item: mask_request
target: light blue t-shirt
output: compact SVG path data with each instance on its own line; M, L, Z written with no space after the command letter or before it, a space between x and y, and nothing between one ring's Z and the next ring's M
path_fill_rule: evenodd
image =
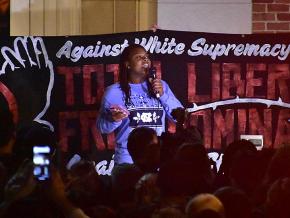
M152 128L156 131L158 136L162 134L165 130L165 116L172 120L171 113L172 109L179 107L183 107L173 94L166 82L162 81L164 94L158 99L149 96L146 80L145 82L137 84L129 84L131 89L131 96L130 94L131 101L130 105L125 106L125 95L121 89L119 83L115 83L107 88L103 98L97 121L97 128L104 134L112 133L114 130L116 142L114 160L116 164L129 163L133 163L130 155L127 149L127 140L130 133L134 128L144 126ZM127 109L130 113L128 117L118 122L113 121L111 117L110 107L114 105L118 105Z

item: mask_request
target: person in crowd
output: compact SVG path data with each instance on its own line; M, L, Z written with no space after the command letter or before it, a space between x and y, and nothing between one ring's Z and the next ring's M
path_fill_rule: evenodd
M222 203L218 198L211 194L199 194L189 201L186 206L186 212L187 218L224 218L224 208Z
M214 192L214 194L222 203L224 207L225 211L225 218L251 218L252 216L252 205L248 196L242 191L236 188L228 186L229 187L223 187Z
M158 139L155 130L147 127L140 127L135 129L130 133L130 134L128 138L128 143L127 145L129 153L132 158L134 164L145 173L150 173L157 172L155 171L159 168L160 162L160 148Z
M175 157L175 159L184 162L191 163L199 167L199 176L204 179L205 183L208 184L209 187L213 185L214 175L211 170L210 161L208 157L207 152L205 148L202 144L197 144L197 142L193 141L189 142L191 143L183 143L177 150Z
M17 130L16 134L16 138L15 145L13 149L13 153L16 155L20 162L27 158L32 159L33 153L33 146L42 145L46 145L50 147L51 151L50 153L53 155L55 154L57 143L55 132L52 132L46 125L38 123L39 122L32 121L32 122L22 126Z
M87 208L93 207L97 205L105 205L109 204L110 195L104 185L96 171L95 167L93 163L85 160L81 160L72 166L68 172L68 180L66 183L66 190L68 194L68 198L77 206L81 208L86 211Z
M120 204L124 204L126 202L133 202L134 200L135 185L142 176L147 173L155 173L159 167L160 159L160 148L155 130L148 127L138 127L131 132L128 138L128 145L127 145L129 153L133 160L133 164L128 164L124 163L118 166L118 170L114 169L112 173L112 188L117 200Z
M160 191L157 185L157 181L158 175L155 173L148 173L141 177L135 186L135 199L136 205L151 205L156 203L159 202L160 198Z
M51 177L49 181L42 183L36 180L33 175L33 163L29 160L25 160L18 169L17 171L7 183L5 189L4 201L1 202L0 209L0 217L10 218L21 217L25 218L38 217L50 218L62 215L66 218L89 218L81 209L74 206L68 199L65 192L65 187L63 182L57 169L52 166L51 171Z
M160 158L161 163L165 163L165 162L173 160L175 158L177 151L181 145L186 144L192 144L203 145L203 140L201 132L200 132L196 126L184 125L183 124L181 128L174 133L165 132L159 137L161 149L161 153ZM174 109L172 113L173 113L173 117L176 117L177 121L177 125L181 125L182 124L178 124L179 120L178 116L174 114L181 110L185 110L184 109L179 108L175 109Z
M232 161L229 172L229 177L230 185L239 189L240 189L245 192L248 196L252 197L255 193L261 183L261 178L259 174L259 170L258 161L259 161L257 152L253 152L255 153L244 153L236 154L234 159Z
M249 141L245 140L239 140L231 143L226 147L224 153L222 163L218 172L218 174L216 178L215 185L217 188L230 185L230 172L234 159L235 161L236 156L243 156L243 154L253 154L257 153L257 150L254 144Z
M283 144L275 151L273 155L270 154L269 156L272 157L267 165L268 166L266 170L264 178L260 185L259 189L257 192L254 200L255 200L256 205L262 207L266 200L267 196L266 194L268 190L271 186L276 180L288 177L290 178L290 172L289 167L290 167L289 163L290 159L290 145L286 144Z
M289 177L287 178L281 178L275 181L272 185L268 191L267 196L266 202L265 206L266 218L286 218L290 217L290 209L289 205L290 199L290 179Z
M203 175L204 174L203 169L206 167L198 165L194 162L186 162L178 160L174 160L161 166L158 175L157 183L160 190L160 203L161 207L175 206L183 210L189 198L201 193L207 193L211 192L211 186L206 180Z
M36 181L34 180L32 172L33 172L33 166L32 162L26 161L21 164L16 173L11 177L5 186L4 191L4 198L0 206L0 217L9 217L8 215L10 211L10 209L14 204L16 202L24 198L32 193L35 188L36 184Z
M281 145L275 153L270 162L265 177L265 183L269 185L270 185L278 179L288 177L290 177L290 144L283 144L285 145Z

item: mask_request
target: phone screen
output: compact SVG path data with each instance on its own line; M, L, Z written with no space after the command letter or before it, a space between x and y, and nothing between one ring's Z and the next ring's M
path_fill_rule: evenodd
M50 177L50 169L49 171L50 165L50 147L45 145L38 145L33 147L33 154L34 172L33 170L34 175L38 180L43 181L48 180Z

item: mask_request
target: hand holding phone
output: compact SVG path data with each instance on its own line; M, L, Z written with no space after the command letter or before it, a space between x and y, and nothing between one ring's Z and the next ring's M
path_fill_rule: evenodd
M12 203L13 202L21 199L24 198L29 195L33 192L36 186L36 182L33 178L33 166L32 162L26 159L23 162L16 172L9 180L6 185L4 189L4 201Z
M51 150L49 146L47 145L38 145L33 147L33 158L34 168L33 173L35 178L39 181L45 181L49 179L50 177L50 156Z

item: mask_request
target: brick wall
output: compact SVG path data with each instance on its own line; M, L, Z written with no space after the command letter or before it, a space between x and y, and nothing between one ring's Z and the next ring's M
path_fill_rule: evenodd
M286 32L290 32L290 0L252 0L252 32L255 33L273 33Z

